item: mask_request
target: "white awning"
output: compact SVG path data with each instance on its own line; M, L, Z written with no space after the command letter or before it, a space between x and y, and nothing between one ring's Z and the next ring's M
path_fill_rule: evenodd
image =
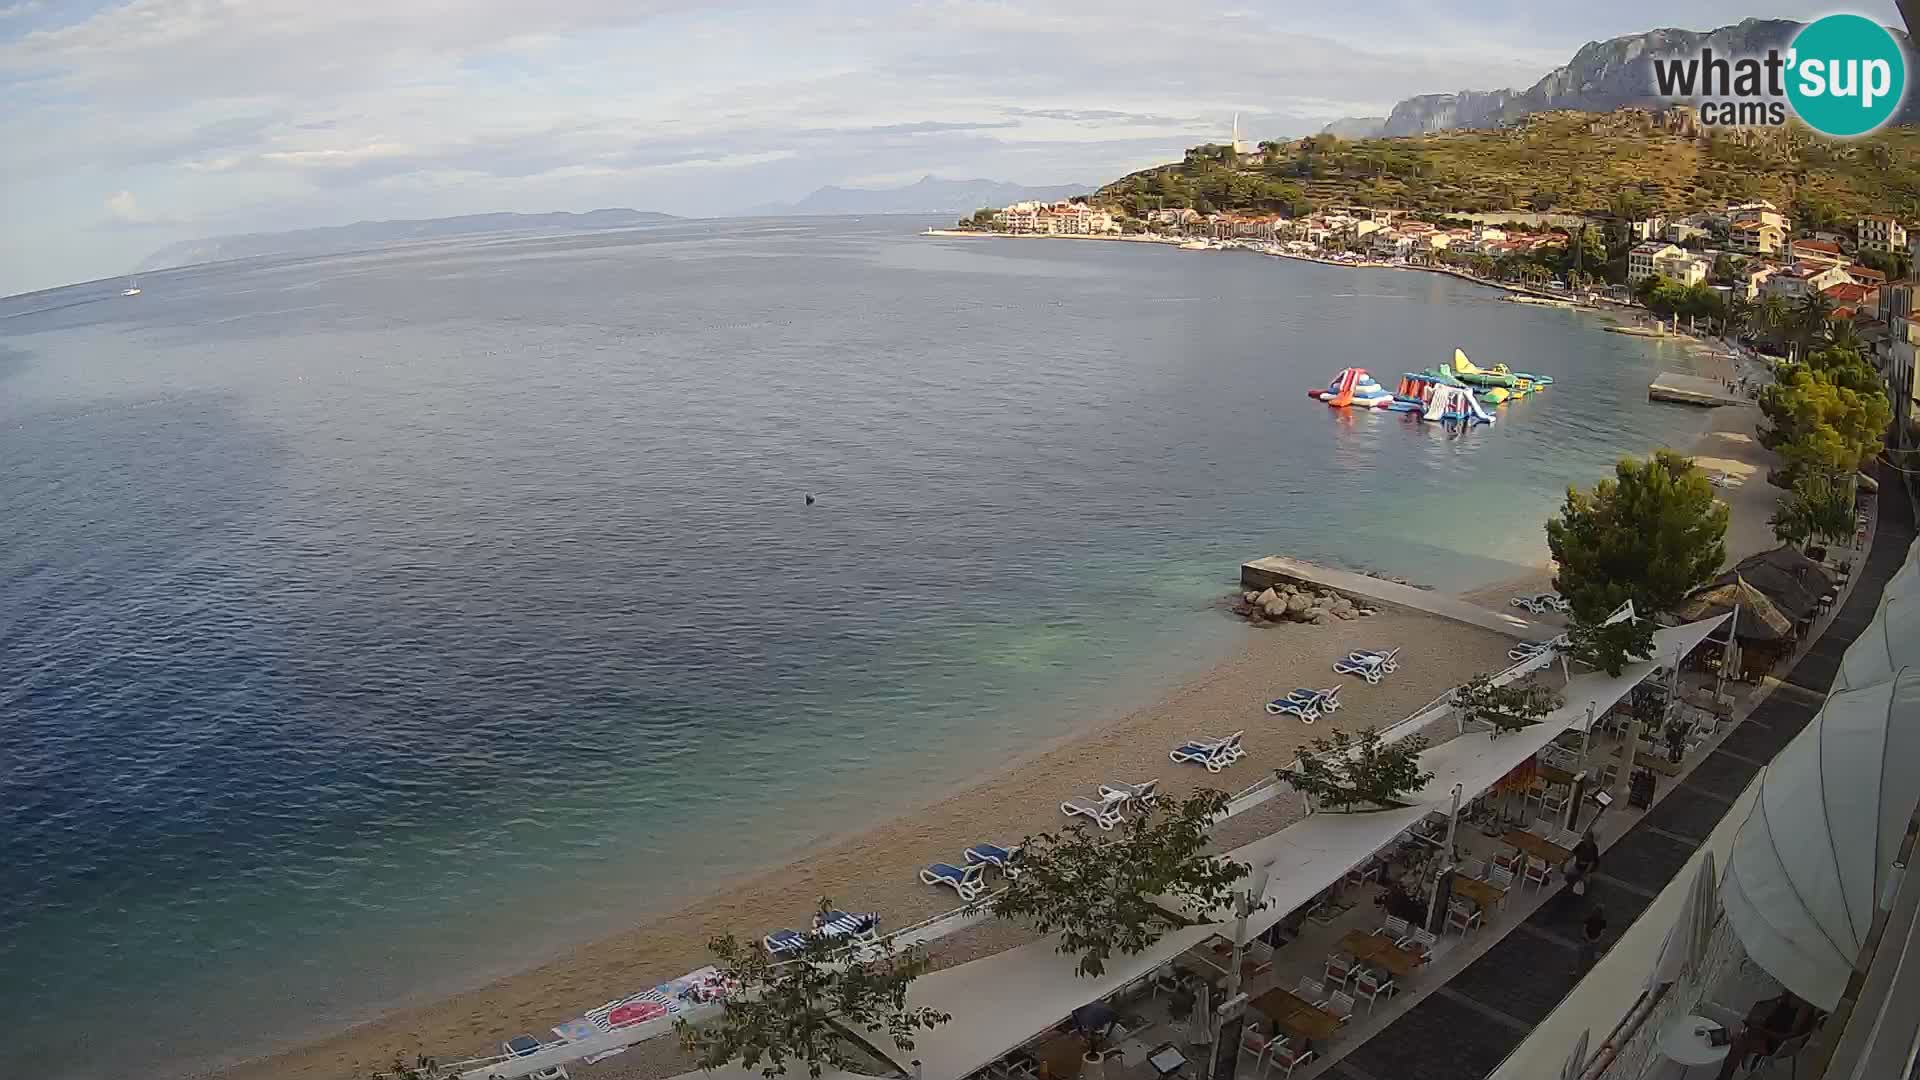
M1749 956L1794 993L1824 1010L1837 1007L1908 823L1920 798L1920 667L1875 685L1837 692L1762 774L1760 795L1738 834L1721 887L1721 899L1734 930Z
M1886 584L1880 606L1872 622L1846 652L1832 688L1836 691L1869 685L1889 679L1895 671L1908 666L1920 666L1920 540L1916 540L1903 566Z

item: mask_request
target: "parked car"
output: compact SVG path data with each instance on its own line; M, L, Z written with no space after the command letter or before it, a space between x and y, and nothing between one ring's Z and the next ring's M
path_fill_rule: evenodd
M518 1057L529 1056L543 1050L543 1045L536 1038L529 1034L521 1034L513 1037L502 1044L503 1051L509 1056ZM529 1074L530 1080L570 1080L569 1074L563 1066L555 1065Z

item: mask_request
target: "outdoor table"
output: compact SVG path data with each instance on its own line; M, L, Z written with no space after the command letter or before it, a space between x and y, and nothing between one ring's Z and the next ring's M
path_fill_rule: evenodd
M1155 1049L1147 1059L1160 1076L1164 1077L1176 1074L1187 1064L1187 1060L1179 1051L1173 1043L1169 1042Z
M1075 1034L1065 1033L1054 1036L1031 1051L1035 1059L1045 1065L1050 1076L1062 1080L1072 1080L1079 1076L1084 1066L1083 1058L1087 1045L1084 1039Z
M1490 911L1504 901L1507 891L1486 881L1457 874L1452 878L1454 895L1472 900L1484 910Z
M1420 963L1420 957L1403 949L1383 935L1375 935L1359 930L1352 930L1342 937L1340 945L1361 961L1385 969L1396 978L1410 976Z
M1512 829L1506 832L1503 837L1504 842L1518 849L1524 853L1546 861L1550 868L1558 869L1573 855L1570 849L1563 847L1533 833Z
M1722 1027L1715 1022L1696 1015L1682 1015L1673 1019L1661 1030L1658 1041L1658 1049L1663 1056L1689 1068L1719 1066L1729 1054L1732 1045L1713 1046L1705 1036L1696 1033L1699 1029Z
M1338 1030L1341 1023L1337 1017L1287 990L1275 988L1250 1001L1251 1006L1272 1019L1279 1028L1306 1040L1330 1040Z
M1222 976L1229 975L1232 953L1232 944L1226 938L1215 935L1183 952L1178 959L1193 965L1203 966ZM1241 968L1243 979L1252 979L1260 966L1250 958L1243 957Z
M1574 774L1556 766L1542 763L1538 767L1538 775L1550 784L1570 785L1574 780Z

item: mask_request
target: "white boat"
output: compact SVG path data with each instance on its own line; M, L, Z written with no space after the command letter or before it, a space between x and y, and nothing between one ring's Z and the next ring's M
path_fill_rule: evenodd
M122 295L127 297L140 295L142 291L138 284L137 279L129 279L127 287L123 289Z

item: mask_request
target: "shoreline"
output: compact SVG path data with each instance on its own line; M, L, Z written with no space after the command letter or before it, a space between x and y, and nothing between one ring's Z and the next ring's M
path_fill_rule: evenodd
M1006 843L1065 824L1057 802L1110 781L1160 778L1163 794L1175 799L1202 785L1238 792L1288 762L1315 734L1394 724L1470 674L1506 667L1510 637L1411 612L1383 609L1376 616L1320 626L1245 627L1230 654L1208 668L1173 677L1146 706L1121 715L1091 716L1068 734L1005 765L959 781L922 805L840 837L821 837L791 861L716 886L694 900L522 972L471 989L408 1006L339 1032L197 1075L244 1080L267 1077L333 1080L364 1073L401 1055L431 1054L444 1061L490 1052L506 1037L528 1030L544 1037L548 1026L707 963L704 942L721 933L752 940L780 926L803 926L822 895L851 910L879 910L883 928L897 929L956 907L952 894L919 883L918 868L934 861L954 861L969 843ZM1264 713L1264 702L1299 685L1332 685L1331 661L1349 650L1383 641L1406 647L1406 671L1381 686L1352 685L1349 709L1308 728ZM1224 735L1244 728L1250 757L1220 775L1169 762L1166 750L1192 734ZM603 1080L673 1076L691 1068L670 1039L660 1039L584 1071ZM942 966L997 952L1028 939L1024 928L992 922L938 943L932 960ZM1260 836L1286 823L1272 816L1301 810L1278 798L1227 827Z
M1065 733L980 773L928 786L925 798L894 816L810 841L796 854L678 896L693 896L615 933L569 949L534 967L448 995L434 994L361 1024L198 1075L236 1078L291 1077L342 1080L402 1056L427 1053L445 1060L493 1051L502 1039L525 1030L545 1038L548 1028L603 1003L703 965L706 938L727 932L748 940L780 926L803 925L821 894L850 909L883 911L883 928L899 928L955 906L949 893L920 885L916 867L937 859L953 862L965 845L983 840L1008 844L1035 830L1058 828L1057 801L1110 780L1158 777L1173 798L1203 783L1232 792L1261 779L1317 733L1393 723L1472 673L1504 667L1509 638L1435 618L1384 608L1378 617L1317 627L1245 628L1217 661L1168 676L1140 695L1151 702L1130 712L1081 710ZM1265 699L1298 685L1331 685L1331 656L1385 640L1412 645L1408 672L1383 687L1352 687L1354 707L1309 730L1283 724L1260 709ZM1766 493L1764 452L1751 438L1758 411L1750 407L1721 407L1691 453L1743 467L1755 493ZM1245 728L1252 758L1218 777L1168 762L1165 749L1190 734L1222 735ZM670 1039L660 1039L575 1074L600 1080L646 1080L677 1075L691 1067ZM939 943L933 960L940 967L1000 951L1029 939L1018 927L992 923ZM1549 565L1528 576L1466 590L1461 597L1503 611L1506 595L1548 588ZM1251 813L1225 827L1250 839L1282 826L1299 809L1278 798L1269 812ZM1750 552L1736 550L1735 531L1752 511L1736 503L1727 543L1730 563ZM1162 243L1172 241L1119 237L1032 237ZM1282 255L1343 266L1368 265ZM1448 270L1375 264L1372 268ZM1738 357L1712 354L1730 368Z

